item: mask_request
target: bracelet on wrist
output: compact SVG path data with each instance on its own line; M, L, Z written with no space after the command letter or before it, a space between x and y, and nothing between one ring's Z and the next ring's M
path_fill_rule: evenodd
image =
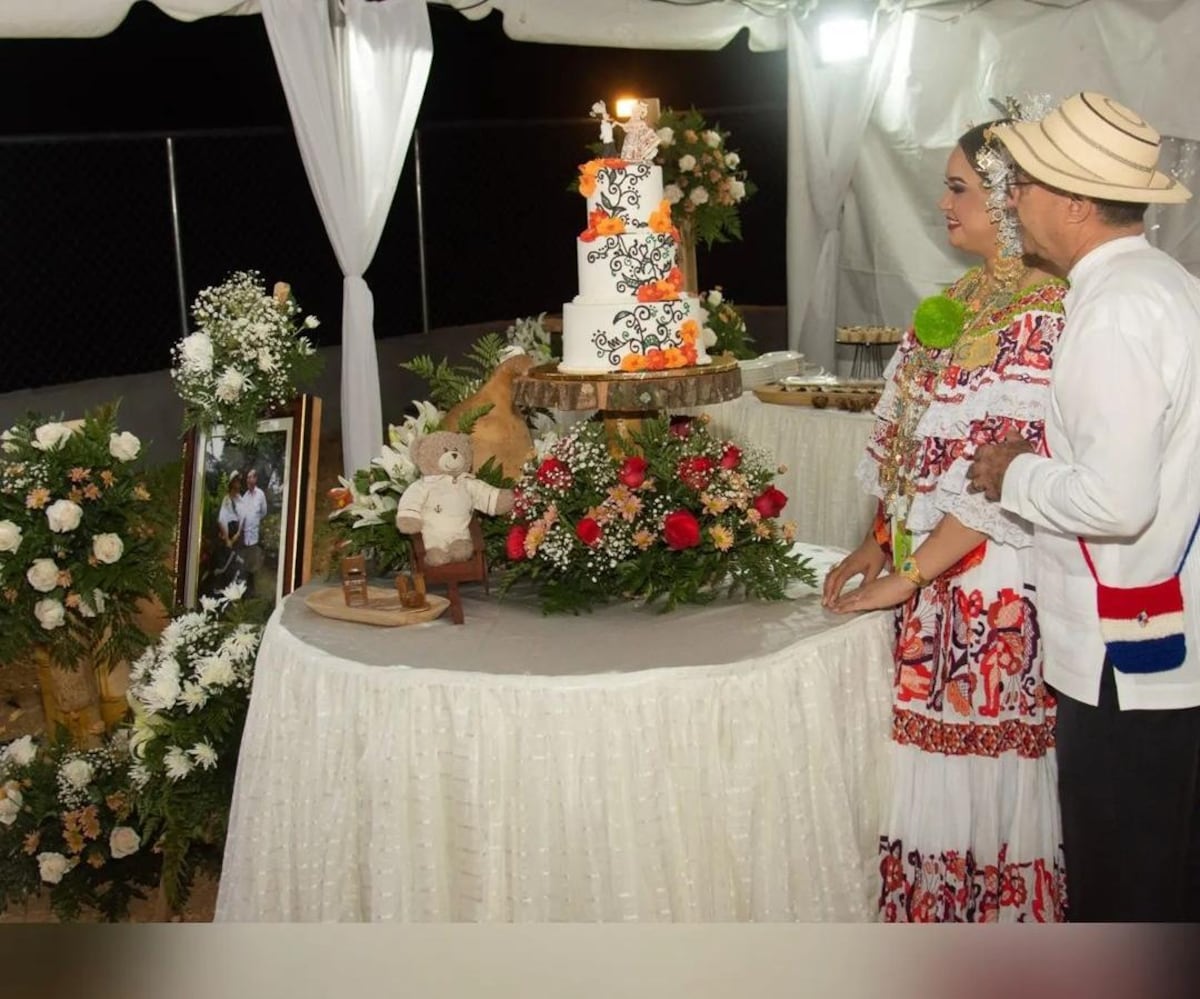
M926 585L930 580L923 577L916 562L914 557L910 555L902 561L897 571L898 575L911 582L919 589Z

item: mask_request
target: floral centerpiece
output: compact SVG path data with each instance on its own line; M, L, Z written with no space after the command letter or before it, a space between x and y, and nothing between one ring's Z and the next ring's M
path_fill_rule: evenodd
M141 443L135 435L118 429L115 409L107 408L71 422L47 421L32 416L0 435L0 663L23 658L36 648L43 648L58 665L72 668L84 660L103 667L138 654L148 641L134 618L138 600L155 595L169 604L170 582L166 558L171 535L163 520L174 512L154 505L139 464Z
M708 349L732 354L737 359L748 359L757 356L751 345L752 341L745 320L735 307L733 301L725 297L719 284L699 297L706 314L705 333L705 344ZM711 341L707 338L711 332Z
M161 858L153 852L140 834L136 803L128 782L129 751L125 740L119 735L97 750L78 751L61 742L39 745L27 735L0 749L0 910L47 889L52 909L62 919L75 919L87 908L113 921L126 917L131 900L145 897L158 881Z
M763 454L710 434L705 417L649 421L632 434L630 453L614 456L603 424L589 421L555 442L544 457L528 462L520 479L506 543L509 566L503 584L506 589L524 577L538 588L545 612L578 611L618 596L661 603L665 611L680 603L704 603L723 593L741 592L764 599L783 599L792 581L814 582L808 562L793 555L794 525L778 521L787 497L771 483L776 471Z
M293 400L300 386L314 378L321 366L312 343L302 332L319 326L317 318L310 315L299 321L300 310L287 283L276 283L270 295L257 271L236 272L221 284L201 291L191 309L197 329L175 344L171 373L185 406L185 426L208 430L221 423L232 439L254 441L260 416Z
M663 168L664 196L670 204L674 222L684 234L711 246L712 242L723 242L742 237L739 214L739 205L756 190L741 163L740 154L728 147L729 133L718 126L710 126L695 108L680 113L668 108L659 117L656 128L659 141L657 163Z
M167 625L157 642L131 665L128 699L135 713L128 744L132 757L126 765L126 777L134 793L144 838L162 853L162 886L169 904L177 910L185 901L199 859L218 866L231 802L239 746L247 710L252 675L262 632L261 624L247 618L249 607L240 602L246 586L240 581L229 585L217 597L201 596L201 609L178 616Z

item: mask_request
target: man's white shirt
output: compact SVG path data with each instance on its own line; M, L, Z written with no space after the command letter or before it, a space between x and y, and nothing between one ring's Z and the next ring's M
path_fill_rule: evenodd
M1035 524L1034 575L1047 683L1076 700L1096 705L1105 654L1096 607L1096 587L1076 540L1084 536L1103 584L1124 587L1146 585L1166 579L1175 572L1200 511L1200 280L1138 235L1110 241L1090 252L1071 269L1065 301L1066 324L1056 349L1045 432L1051 458L1023 455L1012 461L1005 478L1001 506ZM1188 656L1181 668L1157 674L1115 674L1122 709L1164 709L1200 705L1200 542L1188 558L1181 577Z
M242 522L243 544L247 546L258 544L260 540L260 522L267 514L267 502L263 490L257 486L251 491L244 492L238 500L238 511Z

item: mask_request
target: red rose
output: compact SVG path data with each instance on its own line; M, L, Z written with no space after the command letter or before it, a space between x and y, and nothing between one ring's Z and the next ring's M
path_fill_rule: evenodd
M599 541L603 532L597 521L589 516L579 519L575 529L576 536L587 546L594 547Z
M677 466L677 475L684 484L698 491L702 490L707 487L710 481L714 465L710 458L701 456L682 459Z
M571 484L572 478L569 466L558 458L547 458L539 466L536 473L537 481L544 486L557 489L565 489Z
M514 524L509 530L506 540L506 554L510 560L522 560L526 557L525 548L526 537L528 532L526 526L519 524Z
M738 468L741 462L742 456L741 450L733 444L728 444L721 457L719 463L721 468L727 470L734 470Z
M667 546L675 551L697 546L700 542L700 527L696 518L690 511L680 509L669 513L664 520L663 533Z
M672 435L682 439L686 439L690 437L692 433L692 424L693 418L686 416L674 416L670 418L669 431Z
M642 456L631 456L624 460L618 474L619 481L628 488L635 489L640 487L645 480L648 463Z
M774 486L768 486L753 502L754 509L764 518L774 518L782 511L787 502L787 498L785 494Z

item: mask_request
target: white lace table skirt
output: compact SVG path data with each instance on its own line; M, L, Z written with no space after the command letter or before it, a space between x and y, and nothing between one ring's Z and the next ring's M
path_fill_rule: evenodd
M865 920L874 917L880 794L890 699L890 622L885 614L846 619L827 614L812 593L784 603L729 603L659 615L624 605L576 618L544 618L530 605L469 595L462 628L443 620L412 628L375 629L319 619L303 606L303 590L275 612L263 640L243 743L216 914L217 920L606 921Z
M764 403L748 391L738 399L696 410L710 414L717 429L739 440L768 449L788 470L777 477L776 484L790 499L782 517L797 523L797 536L817 543L852 550L858 546L872 522L877 500L865 494L855 478L855 470L875 421L871 414Z

